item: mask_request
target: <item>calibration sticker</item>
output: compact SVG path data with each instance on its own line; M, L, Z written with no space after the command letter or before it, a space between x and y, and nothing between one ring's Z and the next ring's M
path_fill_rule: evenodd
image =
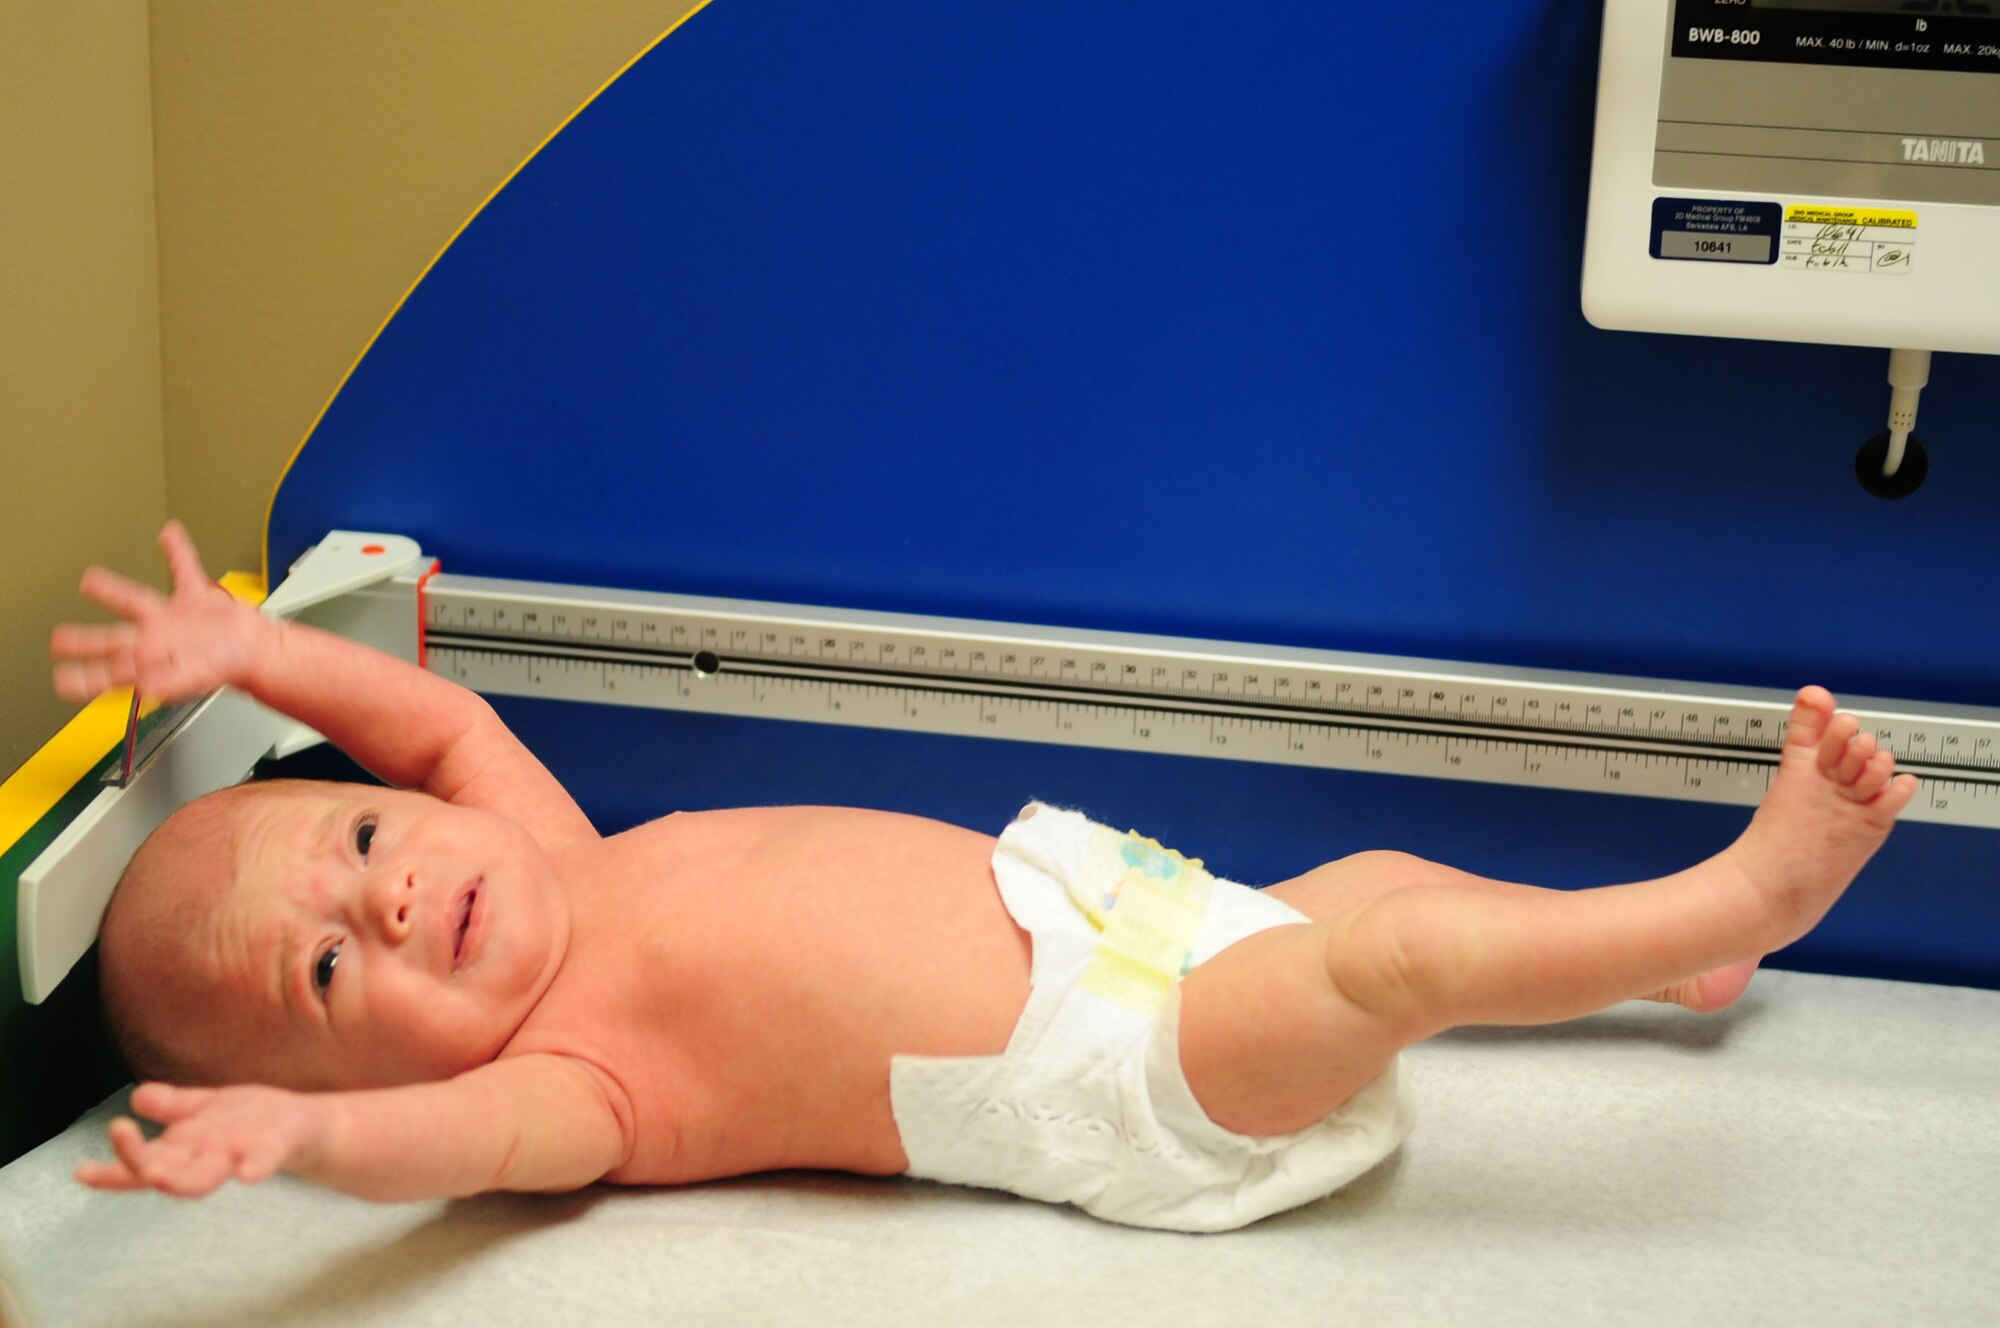
M1915 211L1851 206L1791 205L1785 211L1780 264L1791 269L1897 275L1910 271L1913 262L1918 217Z

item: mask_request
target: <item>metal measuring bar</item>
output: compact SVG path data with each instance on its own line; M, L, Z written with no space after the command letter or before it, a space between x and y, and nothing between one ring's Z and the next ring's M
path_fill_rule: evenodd
M1775 768L1790 693L1164 637L442 575L428 579L422 612L428 667L479 692L690 711L1749 805L1759 801ZM2000 710L1842 699L1922 786L1905 819L2000 828Z

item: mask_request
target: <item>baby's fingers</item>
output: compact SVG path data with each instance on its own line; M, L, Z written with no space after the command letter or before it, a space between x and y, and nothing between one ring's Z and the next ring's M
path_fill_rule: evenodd
M146 1188L144 1182L121 1162L86 1162L78 1166L73 1173L73 1178L79 1182L94 1189L109 1191L130 1191Z
M148 1175L147 1142L137 1123L128 1117L117 1117L110 1124L107 1133L118 1160L116 1165L133 1178L137 1188L151 1184ZM102 1164L108 1168L113 1164Z
M129 623L107 625L61 624L54 629L50 643L51 659L64 660L96 659L118 654L129 656L133 650L139 635L138 629Z
M150 587L102 567L94 565L84 573L79 589L83 596L102 607L130 620L141 620L155 613L166 604L165 597Z
M71 701L85 701L110 688L131 683L135 676L135 649L138 631L128 624L93 626L66 624L55 628L50 642L50 658L60 661L54 669L53 682L57 695Z
M211 582L202 565L198 552L185 526L176 519L169 519L163 527L158 538L159 547L165 555L176 590L184 590L190 587L207 587Z
M198 1197L211 1192L229 1178L232 1162L223 1142L212 1137L191 1141L166 1135L148 1141L130 1118L114 1119L108 1131L120 1162L139 1185L182 1197Z
M87 701L114 687L129 685L135 680L136 672L131 655L126 655L111 662L67 663L57 665L52 676L55 693L62 699L75 702Z
M151 1119L168 1125L201 1111L217 1093L214 1088L185 1088L158 1081L149 1081L136 1087L131 1098L134 1111Z
M57 695L66 700L89 700L99 692L131 683L138 669L133 651L138 645L138 628L123 623L116 626L81 626L65 623L48 638L48 658L59 661L53 676Z

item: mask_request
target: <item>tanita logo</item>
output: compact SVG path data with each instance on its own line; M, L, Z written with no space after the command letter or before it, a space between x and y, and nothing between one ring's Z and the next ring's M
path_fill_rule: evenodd
M1982 166L1986 164L1985 144L1980 141L1952 140L1920 138L1902 138L1903 161L1936 164Z

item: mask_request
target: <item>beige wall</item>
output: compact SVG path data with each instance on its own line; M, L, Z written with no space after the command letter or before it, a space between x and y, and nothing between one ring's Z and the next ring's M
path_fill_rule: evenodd
M6 490L4 637L0 639L0 773L15 768L59 722L42 659L48 624L69 605L77 569L92 558L151 572L150 537L167 511L187 519L212 568L256 568L264 513L279 471L384 318L471 213L551 130L698 0L426 0L343 0L342 4L280 5L250 0L0 0L0 431ZM76 453L40 455L57 440Z
M0 0L0 774L13 770L71 711L50 694L46 646L49 628L60 616L74 612L77 575L91 559L143 566L166 508L161 404L148 30L146 0Z

